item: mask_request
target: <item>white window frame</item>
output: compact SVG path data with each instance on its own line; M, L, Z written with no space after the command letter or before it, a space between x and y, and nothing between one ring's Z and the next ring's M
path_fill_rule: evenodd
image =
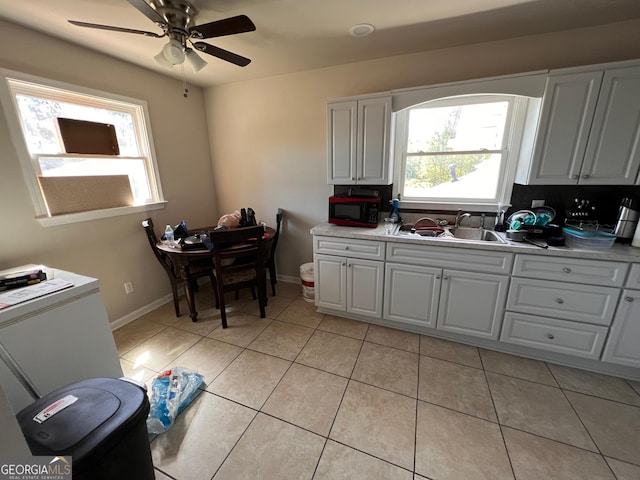
M413 108L419 108L428 104L449 105L461 105L475 103L482 101L506 100L510 102L502 148L504 157L501 166L496 198L490 200L482 199L454 198L427 200L401 200L401 207L411 209L451 210L462 209L469 211L487 212L495 210L500 204L504 205L510 203L520 150L525 132L525 123L529 107L529 101L528 97L506 94L488 94L484 95L464 95L435 99L402 110L396 114L396 120L394 150L394 197L403 195L405 167L405 160L407 155L409 111Z
M18 156L25 181L33 203L37 221L43 226L52 226L149 211L163 208L166 203L163 196L150 124L147 105L145 101L58 81L48 79L5 69L0 69L0 102L4 110L13 144ZM47 98L117 111L122 111L125 105L127 113L131 113L131 106L135 107L132 113L136 130L136 138L144 159L152 200L142 205L120 207L61 215L49 216L44 198L38 182L39 168L38 158L48 156L44 154L31 154L28 149L22 126L15 93L35 96L35 91L21 83L13 87L8 83L12 80L32 84L39 88L50 89L46 96ZM59 157L67 154L53 155Z

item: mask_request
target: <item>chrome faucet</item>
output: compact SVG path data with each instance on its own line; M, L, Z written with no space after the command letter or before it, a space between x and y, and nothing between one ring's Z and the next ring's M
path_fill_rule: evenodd
M471 217L471 214L467 212L468 213L462 213L462 210L458 210L455 220L455 222L454 227L457 228L459 227L461 222L464 218Z

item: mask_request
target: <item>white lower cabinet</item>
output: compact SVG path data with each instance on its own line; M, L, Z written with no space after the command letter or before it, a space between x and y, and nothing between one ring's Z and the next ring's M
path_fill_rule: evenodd
M640 368L640 291L636 290L624 290L617 309L612 325L610 333L603 355L602 361L623 365Z
M428 327L485 338L498 339L508 285L508 277L505 276L410 265L386 263L385 286L384 318L409 324Z
M485 338L494 339L498 338L506 300L509 280L507 276L496 275L473 272L454 271L445 269L443 273L437 322L437 328L443 330Z
M421 266L387 263L385 269L384 318L413 325L435 328L437 315L441 281L442 269Z
M318 307L323 307L355 314L378 318L382 317L382 297L384 273L384 263L380 261L374 261L361 259L317 254L315 258L316 281L314 290Z

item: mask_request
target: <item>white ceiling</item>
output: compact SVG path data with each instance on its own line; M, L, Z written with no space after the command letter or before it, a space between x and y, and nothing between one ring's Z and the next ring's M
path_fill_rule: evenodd
M206 41L252 59L252 63L243 68L200 53L209 65L196 75L184 68L187 81L203 86L233 82L395 55L601 24L640 18L640 0L193 0L193 4L199 9L197 25L240 14L247 14L257 26L257 31ZM181 78L181 67L174 67L172 71L159 66L153 59L167 40L122 33L77 27L67 23L69 19L162 33L160 29L125 0L0 0L0 17L8 20L166 74ZM349 35L349 27L359 23L370 23L376 27L375 32L367 37L357 38Z

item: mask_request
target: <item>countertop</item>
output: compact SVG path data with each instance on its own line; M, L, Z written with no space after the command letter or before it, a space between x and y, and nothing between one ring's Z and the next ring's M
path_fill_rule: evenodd
M356 239L415 244L430 246L436 246L494 251L501 251L549 256L581 258L585 259L636 262L640 262L640 249L629 245L616 243L610 248L605 250L579 249L566 246L558 247L541 248L525 242L512 242L507 240L504 233L496 232L508 243L488 242L448 238L410 236L398 235L386 235L384 225L380 224L375 228L346 227L325 223L313 226L309 233L315 235Z

